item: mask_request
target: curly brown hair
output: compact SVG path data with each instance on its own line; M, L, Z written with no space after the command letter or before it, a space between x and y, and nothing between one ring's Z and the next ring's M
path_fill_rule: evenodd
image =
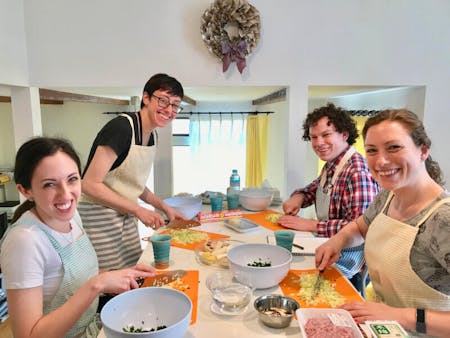
M367 120L362 131L363 138L365 139L368 131L371 127L387 120L399 122L401 124L408 130L410 136L417 147L424 146L429 150L431 147L431 141L426 132L423 124L416 114L405 109L388 109L380 112ZM431 178L437 183L443 187L445 184L443 174L438 163L432 159L430 154L425 161L426 169Z
M337 132L342 133L347 132L348 134L347 142L349 145L353 145L358 137L358 133L355 122L348 111L336 106L332 103L328 103L326 106L315 109L313 112L309 113L303 123L303 127L304 133L302 139L305 141L311 141L309 129L313 126L322 118L327 117L330 125L333 124Z

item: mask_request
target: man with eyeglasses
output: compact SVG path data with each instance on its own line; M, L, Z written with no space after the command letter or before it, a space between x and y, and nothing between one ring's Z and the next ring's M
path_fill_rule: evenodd
M331 237L350 222L356 219L365 211L380 189L377 183L372 176L365 160L352 146L358 137L358 132L354 121L346 111L329 103L328 105L317 109L308 114L303 124L303 141L310 141L314 151L321 160L326 162L322 169L321 174L311 183L303 188L295 190L283 204L284 215L278 221L282 226L297 230L314 232L319 237ZM336 263L339 269L359 288L359 275L355 280L351 279L360 271L364 264L363 244L359 247L343 250L340 260ZM301 208L306 208L314 203L317 219L308 219L297 216Z
M100 269L106 270L119 269L135 265L142 252L137 225L137 219L147 226L156 229L164 225L164 218L158 213L138 204L139 199L164 212L169 220L184 218L181 214L165 203L145 186L152 167L158 139L156 129L166 127L182 109L180 105L184 94L183 87L176 79L165 74L156 74L149 79L143 90L141 108L137 113L122 114L109 121L99 132L93 143L83 175L82 186L82 197L78 208L85 229L97 253Z

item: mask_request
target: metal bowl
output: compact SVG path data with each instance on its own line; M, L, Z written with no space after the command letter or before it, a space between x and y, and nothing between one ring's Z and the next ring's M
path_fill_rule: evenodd
M284 328L290 325L292 319L296 311L299 307L298 302L292 298L280 295L265 295L257 298L254 302L254 306L258 313L260 320L266 325L273 328Z

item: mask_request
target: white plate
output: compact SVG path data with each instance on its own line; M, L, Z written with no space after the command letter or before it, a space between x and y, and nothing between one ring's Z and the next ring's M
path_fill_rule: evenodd
M240 218L239 220L232 219L228 219L224 220L224 224L228 227L238 232L243 233L258 229L259 225L249 220L244 218Z

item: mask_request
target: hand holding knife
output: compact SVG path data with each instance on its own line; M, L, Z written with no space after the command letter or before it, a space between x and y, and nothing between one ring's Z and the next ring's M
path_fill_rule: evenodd
M323 270L321 270L317 269L316 275L316 279L313 290L312 297L310 298L314 298L318 293L320 289L320 286L323 280L322 274Z

